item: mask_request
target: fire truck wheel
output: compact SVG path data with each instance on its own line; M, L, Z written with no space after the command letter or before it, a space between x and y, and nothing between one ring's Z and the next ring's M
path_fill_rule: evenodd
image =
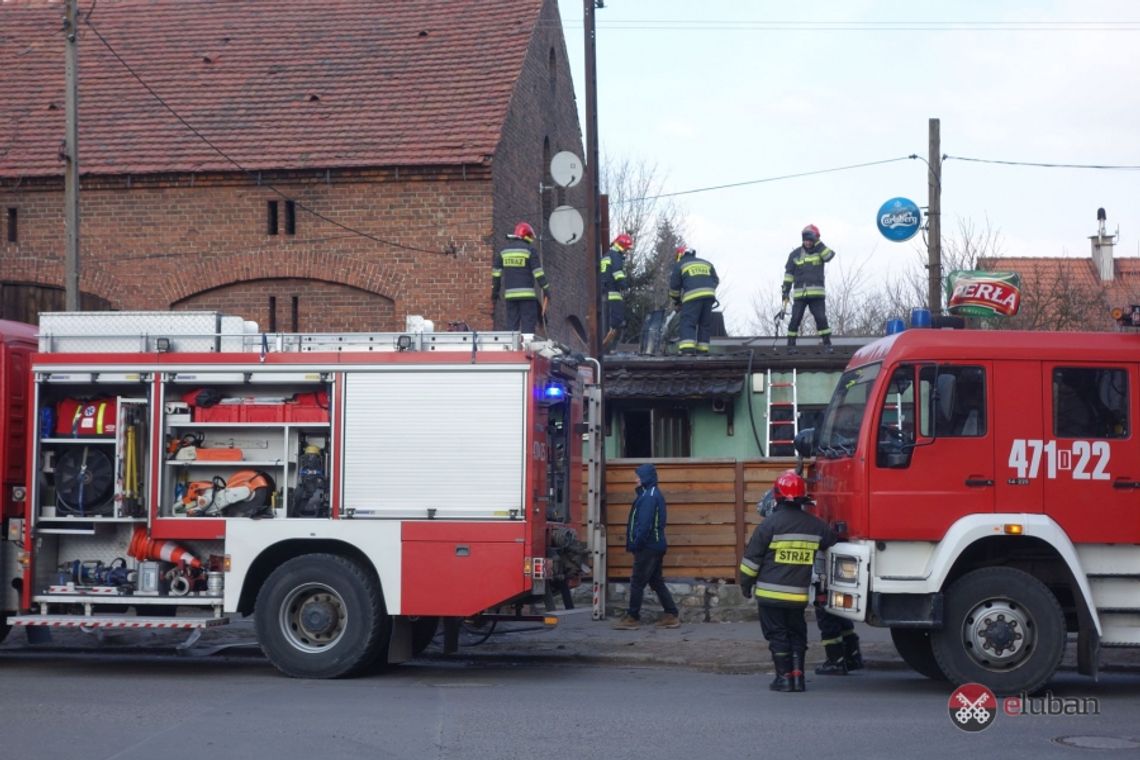
M943 628L932 633L932 649L938 665L950 680L957 684L971 682L982 683L999 695L1035 692L1045 685L1061 663L1066 635L1065 619L1057 599L1044 584L1024 571L1002 566L973 570L955 581L946 592Z
M925 629L901 628L891 628L891 638L900 656L906 664L919 674L934 680L945 681L946 677L939 666L933 654L930 631Z
M373 574L350 559L332 554L311 554L294 558L280 565L268 578L258 594L255 607L255 622L259 643L268 659L287 676L302 678L337 678L357 675L371 666L386 649L391 631L391 622L385 608L379 583Z
M0 643L3 643L11 629L11 626L6 621L7 614L13 614L7 611L0 610Z
M431 643L438 628L439 622L438 617L421 617L412 621L412 652L413 656L418 656L423 653Z

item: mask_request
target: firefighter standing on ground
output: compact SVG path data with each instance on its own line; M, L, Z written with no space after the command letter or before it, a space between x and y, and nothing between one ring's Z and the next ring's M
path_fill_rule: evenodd
M763 635L768 642L776 672L770 688L782 692L804 691L804 658L807 647L807 630L804 612L809 598L815 555L835 543L834 535L821 520L803 511L801 507L807 500L805 480L792 470L778 477L773 490L777 504L771 515L762 521L751 537L739 567L739 581L746 598L756 597Z
M626 324L624 294L629 288L629 281L624 268L625 254L632 249L634 242L630 234L622 233L615 238L609 250L601 260L600 269L603 298L607 301L608 330L603 341L603 348L607 347L618 338L622 329Z
M715 268L710 262L697 258L696 251L681 245L676 248L676 262L670 277L669 294L674 303L674 308L680 309L680 320L678 349L681 354L709 354L710 342L712 323L712 310L716 300L716 291L719 281Z
M515 226L513 234L507 235L508 240L521 241L494 254L492 272L492 303L496 302L501 291L506 304L506 329L534 334L539 317L540 307L535 287L537 283L543 290L541 311L544 316L549 300L550 288L537 253L532 246L536 237L533 229L527 222L520 222Z
M787 345L791 347L796 345L799 329L805 310L810 310L818 332L825 346L831 346L830 333L826 315L826 296L824 282L824 265L835 257L835 253L821 242L818 228L814 225L809 225L802 230L802 246L795 249L788 256L782 290L782 303L786 309L790 293L795 297L787 333Z

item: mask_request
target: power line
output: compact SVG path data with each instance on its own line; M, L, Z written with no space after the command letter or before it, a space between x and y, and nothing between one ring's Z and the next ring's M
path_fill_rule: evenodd
M837 172L914 159L916 155L912 154L905 156L823 169L731 183L647 196L618 201L611 201L611 205L620 205L640 201L650 200L738 187L803 177Z
M111 54L150 95L180 123L220 156L243 173L251 177L255 176L254 172L245 168L242 164L216 145L182 116L159 95L123 58L100 32L91 21L89 12L85 18L86 24ZM357 235L384 245L404 250L434 254L454 255L454 251L442 250L430 250L383 239L335 220L319 212L287 194L271 184L261 183L267 188L281 197L294 203L296 207L329 224ZM93 2L91 12L95 7Z
M1035 162L964 157L944 154L942 160L956 160L968 162L993 164L1013 166L1022 166L1046 168L1059 168L1105 170L1140 170L1140 165L1117 165Z

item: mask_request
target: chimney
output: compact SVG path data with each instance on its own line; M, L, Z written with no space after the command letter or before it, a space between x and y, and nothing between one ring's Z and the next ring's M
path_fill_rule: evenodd
M1090 237L1092 261L1101 281L1106 283L1114 280L1114 264L1113 249L1118 235L1108 236L1105 229L1106 219L1106 213L1104 208L1097 208L1098 231L1096 235Z

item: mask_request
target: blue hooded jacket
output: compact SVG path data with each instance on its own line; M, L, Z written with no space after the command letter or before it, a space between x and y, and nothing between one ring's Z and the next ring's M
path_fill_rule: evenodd
M630 511L627 526L626 549L634 553L646 550L663 552L668 548L665 535L666 521L666 500L657 485L657 473L654 464L646 463L638 466L636 473L641 484L637 490L637 494Z

